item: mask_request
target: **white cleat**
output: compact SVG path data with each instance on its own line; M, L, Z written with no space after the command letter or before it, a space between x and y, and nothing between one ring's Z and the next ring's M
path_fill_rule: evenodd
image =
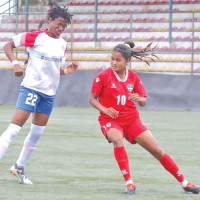
M14 176L18 176L20 180L20 183L23 184L33 184L32 181L27 178L24 171L24 168L20 168L16 165L18 164L13 165L10 169L10 174L11 172Z

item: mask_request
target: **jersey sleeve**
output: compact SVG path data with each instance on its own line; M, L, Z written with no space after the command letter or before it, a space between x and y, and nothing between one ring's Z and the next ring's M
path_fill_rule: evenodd
M22 46L21 43L21 39L23 36L23 34L26 34L24 33L22 34L20 34L12 36L12 39L14 43L16 48Z
M96 95L99 96L102 90L104 83L104 78L102 74L101 73L97 75L93 81L91 92Z
M144 85L143 85L141 80L139 76L136 74L136 80L134 88L134 92L139 94L140 97L147 97L147 95Z
M39 34L45 31L36 31L34 32L28 32L12 36L12 40L14 41L15 47L25 46L26 47L33 47L36 39Z

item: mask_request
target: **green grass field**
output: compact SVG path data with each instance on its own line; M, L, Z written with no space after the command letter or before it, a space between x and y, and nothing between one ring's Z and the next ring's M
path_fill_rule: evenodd
M125 189L125 184L113 155L113 147L104 138L100 130L97 119L98 115L98 111L93 108L67 107L55 107L47 127L39 142L36 150L26 166L26 172L28 176L34 183L34 185L25 185L19 184L18 179L9 173L9 169L15 162L18 156L25 138L29 130L31 118L26 124L10 146L4 157L0 162L0 200L102 200L121 200L126 199L149 200L181 200L200 199L198 195L184 193L178 182L167 172L162 167L152 156L138 145L130 145L127 141L125 144L129 157L132 176L137 185L136 195L129 196L122 193ZM182 111L151 111L141 110L141 116L142 120L149 128L157 139L162 149L171 155L180 167L186 178L193 183L200 184L200 112ZM0 105L0 135L6 129L12 117L14 109L14 105Z

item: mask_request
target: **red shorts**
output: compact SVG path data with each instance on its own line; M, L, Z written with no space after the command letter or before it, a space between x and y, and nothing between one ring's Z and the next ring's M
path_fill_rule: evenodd
M140 118L135 119L135 120L122 123L123 122L118 122L110 120L111 121L105 120L106 121L102 120L98 122L100 122L101 129L105 137L107 138L106 136L108 131L112 128L115 128L121 131L128 142L129 141L131 144L135 144L136 142L134 140L136 137L148 129L143 123Z

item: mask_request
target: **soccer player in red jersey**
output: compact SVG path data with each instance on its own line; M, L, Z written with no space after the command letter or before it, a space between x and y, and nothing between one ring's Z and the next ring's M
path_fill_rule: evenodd
M144 87L138 75L134 72L127 69L127 66L130 61L132 56L138 58L142 59L142 56L148 55L144 50L151 51L150 45L141 52L133 52L134 42L125 42L127 43L117 45L113 50L111 57L111 67L106 69L98 74L94 79L91 91L90 102L92 105L100 111L99 122L103 133L109 142L114 144L114 155L126 183L126 194L134 194L136 189L136 184L132 179L129 166L129 160L124 146L123 139L124 138L132 144L137 143L152 154L161 164L169 172L180 182L183 189L188 192L196 193L200 193L200 187L192 184L185 179L179 168L172 158L166 153L161 150L156 140L152 134L142 122L140 118L136 103L140 106L144 107L146 104L146 99L147 95Z

